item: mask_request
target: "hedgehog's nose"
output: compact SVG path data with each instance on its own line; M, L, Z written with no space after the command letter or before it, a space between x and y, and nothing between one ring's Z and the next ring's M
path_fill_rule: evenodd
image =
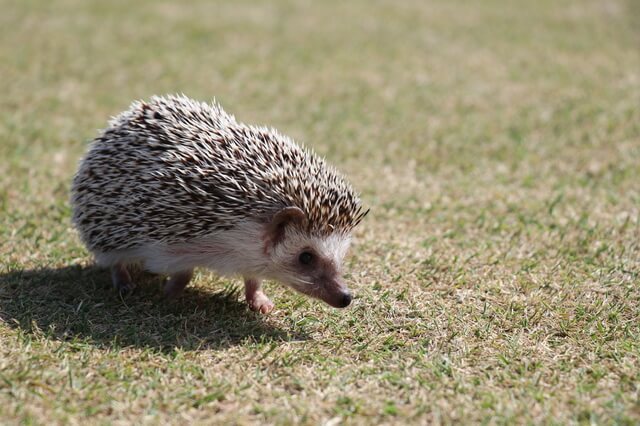
M345 293L342 298L340 305L341 308L347 307L351 302L352 300L352 295L349 293Z

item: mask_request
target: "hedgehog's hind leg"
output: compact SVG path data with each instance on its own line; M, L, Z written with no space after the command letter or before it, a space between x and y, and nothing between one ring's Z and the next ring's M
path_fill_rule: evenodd
M189 269L172 274L171 276L165 285L164 289L164 293L167 298L173 299L181 295L184 289L189 283L193 276L193 269Z
M125 263L119 262L111 266L111 272L112 282L114 287L119 293L124 294L130 293L135 287L135 284L133 283L130 275Z
M261 285L260 280L253 278L245 278L245 294L246 300L251 310L259 312L263 314L267 314L273 310L274 304L264 293L261 289Z

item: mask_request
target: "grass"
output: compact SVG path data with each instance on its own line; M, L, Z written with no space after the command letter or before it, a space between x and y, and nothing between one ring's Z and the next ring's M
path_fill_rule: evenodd
M273 423L277 424L466 423L638 424L640 417L640 103L639 8L633 2L611 1L474 2L466 1L240 2L22 1L0 1L0 383L1 423ZM372 211L358 230L347 268L356 299L350 309L337 311L271 284L268 289L278 309L266 318L246 310L237 283L202 271L185 297L173 305L161 302L158 279L141 275L141 288L124 300L110 291L107 273L95 268L70 225L69 182L89 139L132 100L175 91L205 100L215 97L242 121L272 125L313 147L348 175Z

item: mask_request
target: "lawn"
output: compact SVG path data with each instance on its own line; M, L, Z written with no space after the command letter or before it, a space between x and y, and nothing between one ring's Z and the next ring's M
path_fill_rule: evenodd
M633 1L364 1L281 2L0 0L0 424L240 423L273 424L575 423L638 424L640 417L640 7ZM70 223L69 185L89 140L134 99L178 91L203 101L215 98L241 121L272 126L313 148L347 175L371 212L357 229L347 264L347 280L356 297L351 307L339 311L271 283L266 286L277 308L267 317L247 310L239 283L201 270L183 298L171 304L161 298L159 278L140 274L137 292L122 299L111 288L108 272L96 268Z

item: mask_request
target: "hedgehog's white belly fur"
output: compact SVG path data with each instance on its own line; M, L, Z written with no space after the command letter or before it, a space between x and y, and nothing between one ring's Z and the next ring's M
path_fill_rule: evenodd
M281 244L274 248L271 259L266 256L264 243L261 239L265 225L248 219L229 230L219 231L213 234L186 242L172 244L155 242L129 249L108 251L109 252L93 251L97 262L103 266L111 266L121 263L125 264L138 263L150 272L169 275L199 267L204 267L215 271L221 275L241 275L246 277L282 279L287 275L273 261L273 259L286 259L290 254L285 244ZM287 232L288 243L295 247L299 245L298 241L304 241L318 253L322 253L333 261L334 265L341 265L351 242L349 234L337 233L322 237L313 237L295 232Z
M198 267L204 267L214 270L222 275L233 275L238 274L257 277L268 275L268 265L265 264L262 244L257 238L261 233L263 225L252 221L245 221L241 225L229 230L219 231L209 236L198 238L187 242L174 244L155 242L129 249L108 251L109 252L94 251L97 263L103 266L110 266L120 263L138 263L150 272L170 275L177 272L188 270Z

